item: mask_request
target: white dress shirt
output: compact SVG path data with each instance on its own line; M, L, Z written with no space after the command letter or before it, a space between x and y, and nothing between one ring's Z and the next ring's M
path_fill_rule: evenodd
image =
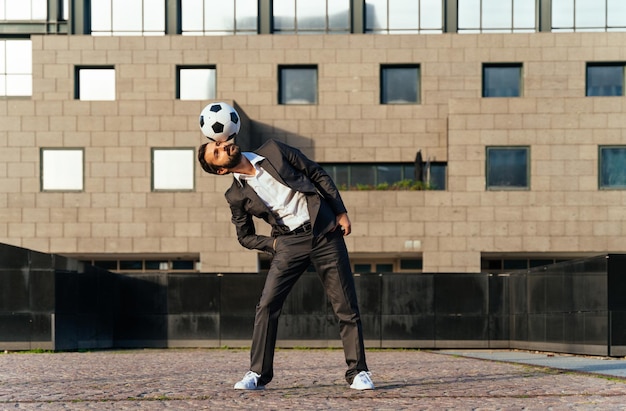
M262 201L268 206L276 217L278 222L288 226L290 230L294 229L309 221L310 218L307 206L306 198L303 194L288 187L275 179L272 175L262 168L259 162L265 158L251 152L244 152L243 154L252 164L257 172L252 176L239 173L233 173L234 177L240 182L243 180L253 188Z

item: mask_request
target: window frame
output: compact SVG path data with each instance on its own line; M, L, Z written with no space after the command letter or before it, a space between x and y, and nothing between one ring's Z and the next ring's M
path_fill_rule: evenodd
M531 175L530 171L531 159L531 151L530 146L521 145L517 146L512 145L510 146L486 146L485 155L485 183L487 191L528 191L531 187ZM525 167L526 169L524 174L525 184L523 185L505 185L492 183L490 170L492 166L491 161L490 153L497 151L512 151L515 150L523 150L526 156L525 163ZM497 173L498 175L502 176L502 173Z
M379 104L388 105L417 105L421 104L421 94L422 90L421 83L421 68L420 64L381 64L380 68L379 77L380 84L379 85L380 93L379 100ZM415 101L396 99L392 99L388 96L386 83L388 83L387 74L395 70L408 70L411 69L416 70L415 94L416 92Z
M524 86L523 81L523 63L483 63L482 68L482 98L516 98L523 97L524 94L523 91ZM487 80L487 72L491 69L517 69L518 71L516 78L517 78L518 85L517 83L518 95L488 95Z
M585 97L617 97L624 96L625 91L626 71L626 63L622 62L587 62L585 70ZM621 94L590 94L590 69L595 68L608 68L610 67L617 68L621 68L621 84L619 85L621 88Z
M278 68L278 104L281 105L297 105L295 106L317 105L319 100L319 71L317 65L280 65ZM288 90L284 89L289 85L285 83L288 80L284 78L288 70L300 71L309 70L314 70L314 90L310 90L314 96L313 101L309 101L305 98L300 100L294 98L288 99L286 94Z
M609 174L606 179L610 178L610 173L605 173L604 170L611 166L605 162L604 152L607 150L621 149L623 158L626 158L626 145L600 145L598 148L598 188L601 190L626 190L626 162L620 162L619 159L616 163L623 166L620 171L620 178L621 184L610 184L605 181L605 174Z
M176 68L176 100L215 100L217 93L217 70L215 65L177 65ZM202 97L192 98L184 98L181 96L183 91L182 83L183 83L182 71L185 70L199 70L208 70L213 72L212 79L210 77L208 80L213 82L212 86L213 90L207 90L207 95Z
M81 147L40 147L40 192L83 192L85 189L85 149ZM48 159L51 160L61 161L63 167L59 167L56 163L49 166L47 164L46 154L56 152L80 152L80 164L73 164L69 163L67 158L63 160L61 159ZM54 178L62 178L70 176L77 179L79 187L67 186L60 184L46 184L46 179L51 169L57 174L60 168L66 169L60 176L55 174ZM68 169L73 166L81 169Z
M117 91L116 87L117 79L117 72L115 66L107 65L95 65L91 66L77 65L74 71L74 99L82 101L117 101ZM105 71L113 71L113 98L81 98L82 87L81 86L81 73L83 70L96 71L100 70Z
M151 192L190 192L195 191L196 182L195 181L195 166L196 168L195 149L192 147L151 147ZM166 186L161 186L160 174L158 162L162 160L165 161L168 159L157 159L157 154L161 152L164 154L167 152L182 152L186 151L190 156L189 160L190 170L188 170L188 175L181 176L181 178L191 179L190 181L186 181L187 185L175 186L176 185ZM182 166L180 165L173 167L177 170L181 170ZM158 177L160 181L156 181Z
M406 180L415 180L415 163L407 162L403 162L393 163L389 162L383 163L320 163L336 184L342 190L384 190L383 186L386 182L390 188L396 183ZM421 189L436 191L446 191L447 162L438 162L426 161L424 165L426 168L426 174L428 179L426 188ZM391 182L380 180L381 174L381 167L397 167L395 173L400 172L400 180ZM363 172L369 170L370 175L365 177L366 181L363 180ZM433 178L433 169L436 168L436 176ZM442 182L442 187L437 186L436 182ZM362 177L355 180L354 175Z

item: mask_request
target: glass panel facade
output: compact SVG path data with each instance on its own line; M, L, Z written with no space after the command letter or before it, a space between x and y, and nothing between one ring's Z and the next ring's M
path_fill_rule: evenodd
M0 20L13 21L31 21L46 20L48 8L47 0L0 0Z
M255 0L226 0L218 2L214 0L182 0L182 35L217 35L240 34L256 34L258 30L258 2Z
M41 187L42 191L79 191L83 189L83 149L73 149L43 148L41 151Z
M274 0L272 9L273 23L273 32L280 34L291 34L298 33L302 34L311 33L349 33L351 28L350 7L350 0Z
M536 18L536 0L458 0L458 32L463 33L498 32L535 32L537 27Z
M624 64L587 64L586 82L586 96L622 96L624 91Z
M154 148L152 151L152 172L153 190L194 190L194 166L195 162L194 149L184 149L180 148L172 149L158 149Z
M165 32L165 0L91 0L91 35L118 35L122 36L135 35L163 35Z
M599 148L599 184L600 188L626 189L626 146L605 146Z
M279 104L317 104L317 67L283 67L279 69L279 77L280 81L279 88Z
M178 67L178 92L177 98L184 100L211 100L216 98L216 69L211 67Z
M521 88L522 68L521 64L516 64L512 65L483 65L483 97L519 97L521 94Z
M381 104L414 104L420 102L420 75L419 66L383 66L381 69L381 95L380 100Z
M0 96L28 96L32 95L32 44L30 40L0 40Z
M529 188L529 147L487 147L486 164L487 189L524 189Z
M365 0L365 31L378 34L421 33L443 33L443 4L441 0Z
M626 3L622 0L551 0L552 8L552 31L626 31Z

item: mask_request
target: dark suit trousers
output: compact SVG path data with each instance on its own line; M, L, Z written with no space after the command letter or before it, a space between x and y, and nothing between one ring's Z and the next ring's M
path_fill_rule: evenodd
M354 377L361 371L367 371L364 348L362 328L353 276L346 247L341 230L337 230L315 239L310 231L305 233L282 235L277 238L276 249L256 311L251 352L251 370L261 375L259 382L263 386L273 379L273 364L279 318L284 302L297 280L312 262L321 280L339 323L339 329L348 368L345 375L347 382L351 383Z

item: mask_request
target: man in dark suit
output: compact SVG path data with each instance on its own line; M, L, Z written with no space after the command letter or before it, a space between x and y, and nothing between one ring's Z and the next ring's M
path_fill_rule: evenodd
M339 322L340 334L348 367L345 377L352 389L374 389L366 363L361 322L354 282L347 250L343 236L351 233L351 223L337 188L328 174L317 164L297 149L272 139L253 152L242 153L237 145L220 141L203 144L198 150L198 159L204 171L217 175L233 174L233 184L225 193L239 241L244 247L270 253L273 257L260 300L257 304L252 342L250 371L235 385L235 389L261 389L273 379L273 363L279 317L284 301L297 280L310 264L314 266L321 280ZM272 226L270 236L256 234L253 216L262 219Z

